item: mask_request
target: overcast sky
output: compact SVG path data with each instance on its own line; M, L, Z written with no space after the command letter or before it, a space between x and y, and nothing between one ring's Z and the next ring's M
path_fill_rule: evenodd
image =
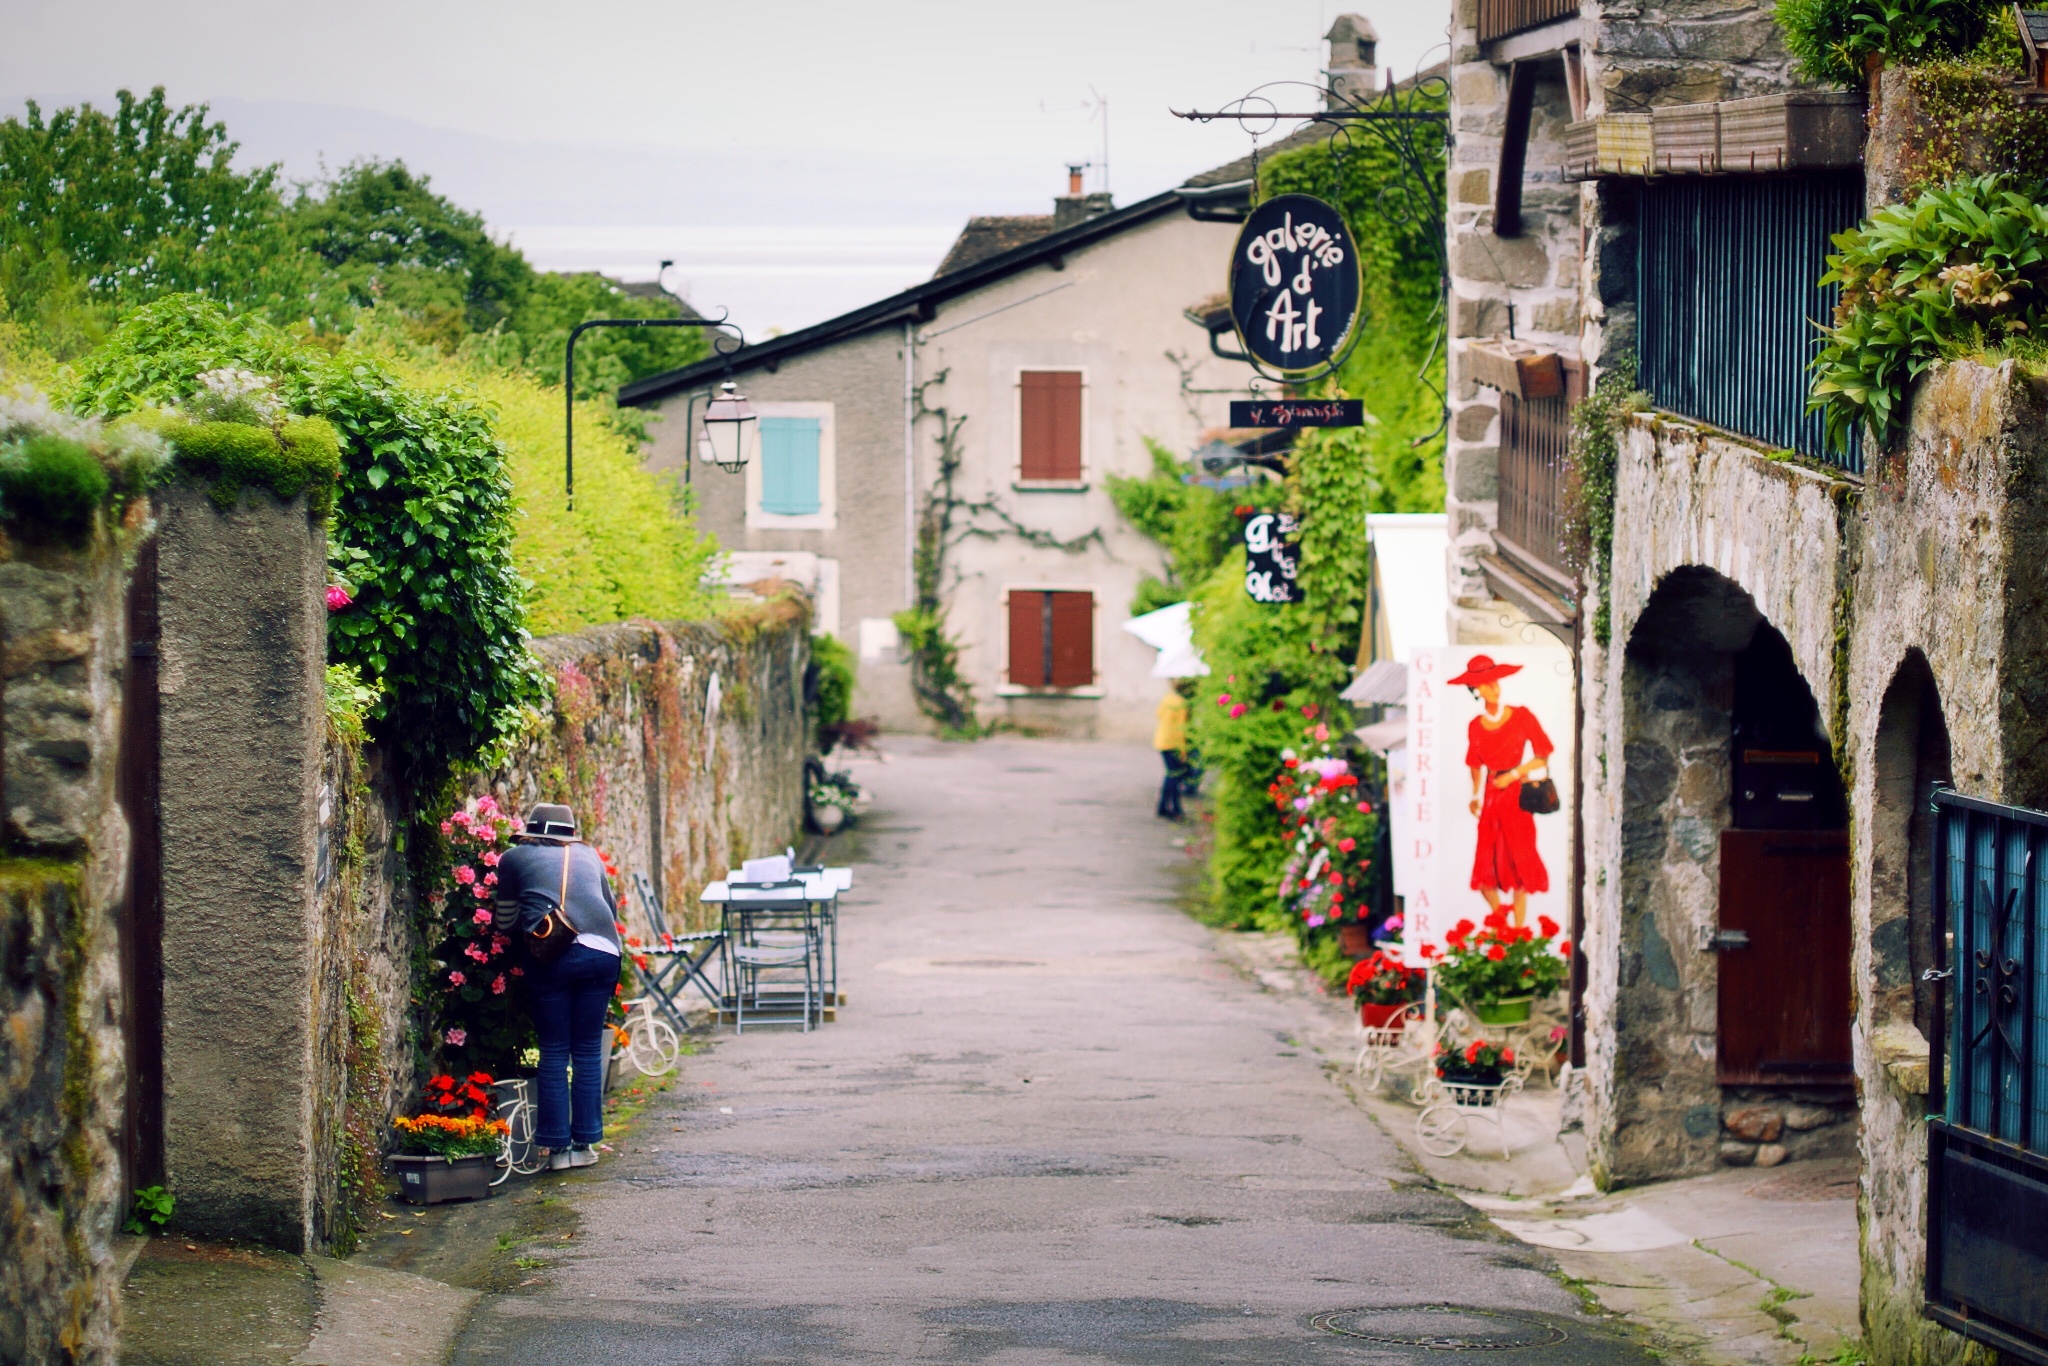
M1070 161L1102 159L1100 94L1108 103L1110 189L1123 204L1244 153L1250 139L1233 124L1195 125L1170 117L1169 108L1213 108L1267 81L1316 81L1328 22L1347 9L1365 13L1381 31L1381 62L1403 76L1442 54L1445 0L1038 0L1000 5L974 0L759 0L735 5L683 0L354 0L346 6L255 0L1 0L0 111L23 101L110 103L114 89L165 85L173 102L210 102L253 160L280 161L297 177L365 155L401 156L550 268L597 268L644 277L668 255L700 304L730 303L751 331L800 326L922 279L969 213L1046 212ZM1298 109L1312 96L1298 86L1275 97Z

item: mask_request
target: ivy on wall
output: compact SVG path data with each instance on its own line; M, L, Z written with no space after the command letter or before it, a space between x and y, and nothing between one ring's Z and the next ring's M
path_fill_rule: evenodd
M1608 361L1593 391L1572 409L1565 497L1565 549L1573 568L1595 587L1598 601L1590 624L1594 640L1604 648L1611 636L1611 567L1620 433L1630 414L1649 410L1652 396L1636 388L1636 362L1632 355L1622 354Z

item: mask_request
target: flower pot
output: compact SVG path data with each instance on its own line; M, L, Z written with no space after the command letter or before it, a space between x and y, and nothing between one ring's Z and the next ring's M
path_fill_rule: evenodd
M1362 1025L1367 1028L1379 1029L1404 1028L1404 1014L1410 1003L1398 1002L1385 1005L1366 1003L1359 1006Z
M847 813L843 807L829 805L813 807L813 817L814 823L820 832L828 835L834 833L844 825Z
M1350 921L1340 924L1338 933L1342 954L1355 961L1369 957L1373 950L1367 926L1363 922Z
M399 1178L399 1198L405 1202L424 1205L456 1200L488 1198L492 1194L491 1178L496 1169L496 1158L491 1155L452 1157L421 1155L394 1155L388 1159L389 1167Z
M1461 1063L1442 1063L1437 1067L1438 1076L1447 1084L1466 1086L1497 1086L1503 1083L1504 1073L1500 1067L1480 1067L1468 1066Z
M1534 998L1526 996L1474 1003L1469 1008L1481 1023L1492 1025L1502 1025L1528 1022L1531 1017Z

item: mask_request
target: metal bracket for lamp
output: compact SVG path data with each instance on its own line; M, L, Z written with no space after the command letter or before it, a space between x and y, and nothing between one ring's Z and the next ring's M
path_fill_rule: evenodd
M757 417L747 400L737 392L732 376L732 356L745 345L743 331L733 327L729 336L736 343L727 349L715 337L712 348L725 359L725 375L720 394L713 398L705 413L707 430L715 422L731 427L728 450L714 438L714 462L731 474L743 469L751 453L750 441L757 427ZM574 511L573 445L575 388L575 350L578 337L587 330L604 327L674 327L725 328L730 310L724 310L718 318L597 319L579 323L571 329L566 346L565 373L565 493L568 511ZM714 419L710 414L722 406L720 417ZM686 430L686 461L690 455Z

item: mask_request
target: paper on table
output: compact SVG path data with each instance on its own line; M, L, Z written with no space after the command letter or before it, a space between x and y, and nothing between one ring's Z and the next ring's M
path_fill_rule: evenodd
M764 858L744 860L742 867L742 880L750 882L778 882L790 879L793 861L787 854Z

